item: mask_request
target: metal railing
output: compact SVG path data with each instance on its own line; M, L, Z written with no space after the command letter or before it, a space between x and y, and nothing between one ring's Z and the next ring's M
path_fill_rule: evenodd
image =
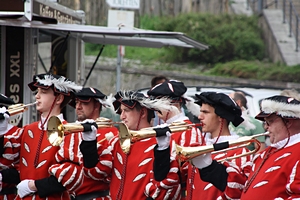
M283 23L287 23L288 21L289 29L289 37L294 37L295 39L296 46L295 51L298 52L299 50L299 45L300 37L299 32L300 26L299 22L300 18L299 19L300 9L300 3L298 11L294 5L292 0L247 0L247 7L248 9L252 9L254 13L259 14L261 14L263 9L281 9L283 12Z
M292 0L283 0L283 9L282 7L283 13L283 23L288 23L286 22L288 19L289 27L289 37L295 37L296 47L295 51L298 52L299 48L299 27L300 29L299 22L299 16L295 7L293 4Z
M278 9L278 3L279 5L278 1L280 0L247 0L247 8L248 8L252 7L250 8L252 9L254 13L261 14L262 10L265 9Z

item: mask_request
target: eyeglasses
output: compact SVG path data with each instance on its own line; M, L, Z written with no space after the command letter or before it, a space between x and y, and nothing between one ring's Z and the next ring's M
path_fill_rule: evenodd
M277 120L282 118L280 117L274 117L271 119L267 119L269 120L265 119L265 122L268 127L269 126L275 122Z

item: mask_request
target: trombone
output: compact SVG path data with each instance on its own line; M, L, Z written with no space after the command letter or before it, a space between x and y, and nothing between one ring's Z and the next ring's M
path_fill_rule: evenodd
M64 136L66 132L70 133L74 133L84 131L84 127L82 124L78 123L69 123L63 124L57 116L51 116L48 121L47 126L47 134L48 140L52 146L59 146L62 142L64 138ZM111 122L113 121L107 118L100 117L95 120L95 121L99 129L100 128L105 128L112 127L114 123L115 124L118 122Z
M232 150L245 147L252 143L253 142L257 144L256 148L254 150L246 152L247 153L236 155L237 156L228 157L224 159L218 160L218 162L222 162L226 160L231 160L242 157L254 154L260 149L261 144L256 138L261 136L265 136L269 134L269 132L264 132L266 133L263 133L251 136L245 136L241 137L234 141L229 141L216 144L203 146L193 147L184 147L176 144L176 153L180 161L187 161L198 156L208 153L215 154Z
M129 130L126 124L120 122L119 127L119 138L121 147L123 152L126 154L130 152L130 148L131 144L140 140L152 137L156 137L156 132L154 129L155 127L144 128L136 131L132 130ZM202 124L188 124L184 122L173 122L172 124L168 126L171 131L171 132L175 132L184 131L190 129L194 126L202 126Z

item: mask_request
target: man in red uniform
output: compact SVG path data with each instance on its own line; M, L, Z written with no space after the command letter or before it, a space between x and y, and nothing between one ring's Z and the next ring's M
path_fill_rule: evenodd
M196 94L197 102L201 107L200 112L198 118L203 124L202 128L202 132L206 134L205 140L207 145L217 145L225 142L237 140L239 136L235 134L230 132L229 127L230 122L235 126L237 126L243 122L242 113L240 108L233 99L232 99L227 95L223 93L209 92L202 92L200 95ZM226 199L222 192L215 187L210 183L202 181L199 176L197 168L195 172L197 175L195 176L192 193L189 194L190 198L188 199L197 199L201 196L205 199L220 199L218 198ZM219 153L211 155L212 157L208 154L210 160L212 159L221 160L243 153L250 151L246 148L240 148ZM251 156L246 156L248 157L238 158L231 161L235 164L240 167L247 176L251 169ZM193 159L193 164L197 163L197 159Z
M175 80L170 80L158 84L152 88L147 92L148 95L157 99L163 98L167 98L171 100L172 104L177 109L172 109L164 111L158 112L156 111L157 116L167 124L171 124L174 122L184 122L188 124L192 124L192 123L183 111L182 107L185 105L189 111L196 115L198 115L194 113L199 112L200 108L197 104L194 104L194 100L186 96L185 93L187 89L183 82ZM205 142L200 130L195 126L191 127L193 128L180 132L172 133L171 137L178 145L183 146L190 146L194 144L204 145ZM186 195L186 180L190 180L194 174L188 173L187 172L189 162L187 162L181 166L181 173L182 179L181 177L182 193L182 200Z
M156 113L160 119L162 119L165 123L170 124L174 122L185 122L188 124L192 124L192 123L182 110L184 104L188 109L188 111L195 113L201 108L196 104L194 104L194 100L184 95L187 89L183 82L174 80L167 81L158 84L149 90L147 93L150 97L154 97L155 99L166 98L170 99L172 105L175 109L170 108L169 110L156 111ZM190 146L191 144L198 143L202 144L203 139L201 133L199 129L195 127L194 128L181 132L177 132L172 134L172 138L174 139L176 143L182 146Z
M300 158L298 151L300 147L300 102L291 97L279 96L273 96L263 100L261 104L262 111L256 116L257 119L264 120L267 124L267 129L273 138L273 143L259 154L254 157L252 170L246 182L239 169L233 170L229 170L230 162L221 164L214 161L207 162L206 156L199 156L195 159L199 161L194 163L199 169L202 180L211 182L222 191L228 198L237 193L241 193L240 200L265 199L296 199L300 197L300 168L299 164ZM236 183L235 191L226 189L233 183ZM218 182L212 181L217 178Z
M20 181L19 172L14 168L14 164L9 168L3 167L0 172L0 200L14 200L16 196L17 192L16 186ZM13 100L2 94L0 94L0 109L5 109L9 106L15 104ZM10 124L9 125L7 125L11 127L9 132L14 132L17 128L17 127ZM3 121L4 117L4 114L0 112L0 120L2 119ZM11 133L6 133L9 134Z
M107 101L107 96L97 89L96 88L88 87L89 88L84 88L79 92L75 94L75 99L74 97L73 101L69 104L76 107L77 121L81 122L87 119L100 120L99 117L103 106L110 106ZM84 176L83 182L81 186L75 191L75 195L74 200L98 199L105 200L110 200L109 193L109 180L104 179L100 180L93 177ZM97 129L97 143L107 149L108 143L106 138L109 134L111 138L112 137L118 134L118 128L111 126L113 127L101 128Z
M112 156L111 160L105 160L100 158L96 165L99 170L94 173L90 173L95 177L102 177L101 171L104 167L103 164L111 162L112 169L110 193L113 200L152 199L180 199L180 189L178 173L179 169L175 157L174 152L169 148L170 136L163 136L162 141L155 138L147 138L131 144L129 153L124 153L121 147L119 138L115 137L109 142ZM154 115L153 109L159 110L164 109L168 109L169 105L164 104L164 100L158 101L153 101L141 94L133 91L126 91L122 92L118 92L115 96L114 106L116 111L120 116L121 120L127 125L130 130L138 130L150 127L150 122ZM92 158L97 156L96 151L83 154L85 162L92 162ZM157 151L161 151L163 156L168 162L161 163L161 157L156 157ZM86 141L81 142L81 150L85 152ZM102 155L109 152L103 151ZM85 167L92 168L92 166L89 167L85 165Z
M41 74L33 77L33 81L28 85L32 91L37 91L35 97L37 102L36 107L41 115L41 120L30 124L18 129L13 134L2 136L10 130L8 122L8 116L6 113L5 119L0 122L0 134L2 135L0 139L0 146L2 154L0 161L1 165L8 166L13 162L19 161L20 178L21 182L17 185L18 193L17 199L34 199L38 200L43 199L53 200L60 199L69 199L69 192L78 188L82 181L83 171L80 165L79 148L79 142L72 133L66 136L60 147L54 147L49 143L46 132L48 120L50 116L56 116L64 123L66 123L61 112L62 108L69 103L73 93L79 91L82 87L69 80L62 76L47 74Z

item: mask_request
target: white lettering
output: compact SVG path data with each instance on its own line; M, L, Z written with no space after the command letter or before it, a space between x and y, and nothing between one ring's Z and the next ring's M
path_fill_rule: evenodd
M17 84L14 84L10 85L10 92L15 93L19 92L20 90L20 86Z
M20 98L19 95L10 95L10 97L15 103L19 103L20 102Z
M20 90L20 85L16 84L12 84L11 86L10 84L9 91L12 93L18 93ZM18 103L20 100L20 96L18 95L10 95L10 98L14 100L14 102Z
M140 0L107 0L107 3L112 7L122 8L139 9L140 5Z
M52 9L48 6L47 6L40 4L39 15L46 17L55 18L59 23L70 24L80 24L81 22L77 20L73 19L73 17L67 14L62 13L58 10Z
M11 55L10 58L10 63L11 61L10 68L10 77L17 76L15 77L20 77L20 73L19 75L20 69L20 64L19 66L20 58L20 52L17 52L17 55Z

